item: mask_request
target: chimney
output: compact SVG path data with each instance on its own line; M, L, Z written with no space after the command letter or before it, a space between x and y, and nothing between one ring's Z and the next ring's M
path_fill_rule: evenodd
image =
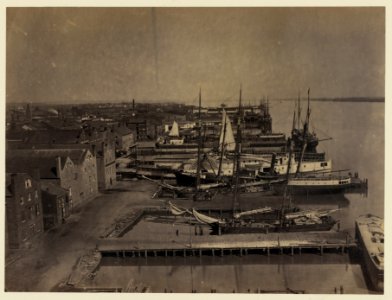
M56 157L56 173L57 177L60 177L60 173L62 168L61 167L61 157Z

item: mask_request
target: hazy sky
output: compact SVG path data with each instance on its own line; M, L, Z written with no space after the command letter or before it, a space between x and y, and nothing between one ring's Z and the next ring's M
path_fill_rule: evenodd
M304 95L309 86L313 97L349 97L384 96L385 52L385 12L382 8L138 8L7 8L7 57L6 80L7 101L49 101L55 103L92 102L138 100L172 100L196 103L199 86L202 88L203 100L212 103L237 102L240 83L242 83L244 99L254 101L266 96L270 98L296 98L299 90Z

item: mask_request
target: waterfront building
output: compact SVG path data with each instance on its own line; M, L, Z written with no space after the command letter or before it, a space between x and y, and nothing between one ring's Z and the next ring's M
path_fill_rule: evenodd
M64 189L57 185L52 183L43 181L41 184L42 204L43 215L44 231L61 224L64 223L66 218L70 216L71 212L70 201L68 192Z
M123 125L119 125L115 127L113 127L113 131L114 133L116 150L120 151L129 152L129 149L133 146L135 142L133 133L130 129Z
M12 249L17 248L24 248L35 238L40 236L43 231L43 224L41 198L40 184L38 180L29 174L25 173L6 173L6 243L8 247ZM37 174L37 170L33 171Z
M83 204L97 196L98 191L97 168L97 161L94 155L87 149L50 149L20 150L21 149L7 152L7 164L6 166L7 172L22 172L31 173L35 169L40 169L40 179L49 182L54 183L67 190L69 194L70 204L71 209L75 207Z

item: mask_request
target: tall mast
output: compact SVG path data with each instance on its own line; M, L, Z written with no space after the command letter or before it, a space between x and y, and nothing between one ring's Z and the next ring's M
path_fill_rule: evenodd
M296 114L295 110L297 107L297 105L295 104L293 117L292 132L291 130L292 134L294 130L296 125Z
M233 203L233 213L234 215L236 209L236 205L238 205L239 197L238 185L239 185L240 166L241 150L242 145L241 144L242 140L241 133L241 129L242 107L242 86L240 87L239 104L238 112L237 127L237 134L236 149L235 158L236 156L235 165L235 185Z
M201 165L200 167L201 161L200 163L201 149L201 136L202 138L201 129L201 88L200 86L199 93L199 102L198 121L198 142L197 161L197 172L196 185L196 189L198 192L200 185L200 173Z
M310 87L308 90L308 100L307 115L307 124L309 128L310 116Z
M310 87L308 90L308 102L307 113L305 122L303 130L303 136L302 143L303 143L301 151L300 156L297 167L296 175L295 176L297 177L300 171L300 167L302 163L303 158L307 145L308 133L308 129L310 117Z
M221 172L222 165L224 152L225 148L225 142L226 132L226 128L227 116L225 112L224 124L221 125L225 126L223 128L223 134L222 143L220 151L220 156L219 167L217 177L219 177Z
M300 125L301 121L301 111L300 96L300 91L298 94L298 118L297 123L298 121L298 127L296 128L300 129L301 123Z

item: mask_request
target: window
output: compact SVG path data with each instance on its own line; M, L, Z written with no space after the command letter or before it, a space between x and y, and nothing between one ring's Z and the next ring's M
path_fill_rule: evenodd
M36 216L39 216L40 214L40 208L39 204L36 204L35 206L35 210Z
M77 180L78 178L78 173L74 173L74 180Z
M33 186L32 185L31 179L26 179L25 182L25 188L27 189Z
M31 193L28 193L28 196L27 201L31 201Z
M23 205L24 203L24 198L22 195L20 198L20 205Z
M32 206L28 208L27 219L30 220L32 220L30 219L34 216L33 207Z
M37 200L38 200L39 196L38 195L38 190L35 190L34 195L34 199Z
M323 162L319 164L321 165L319 166L324 167L328 165L328 163L327 162Z

